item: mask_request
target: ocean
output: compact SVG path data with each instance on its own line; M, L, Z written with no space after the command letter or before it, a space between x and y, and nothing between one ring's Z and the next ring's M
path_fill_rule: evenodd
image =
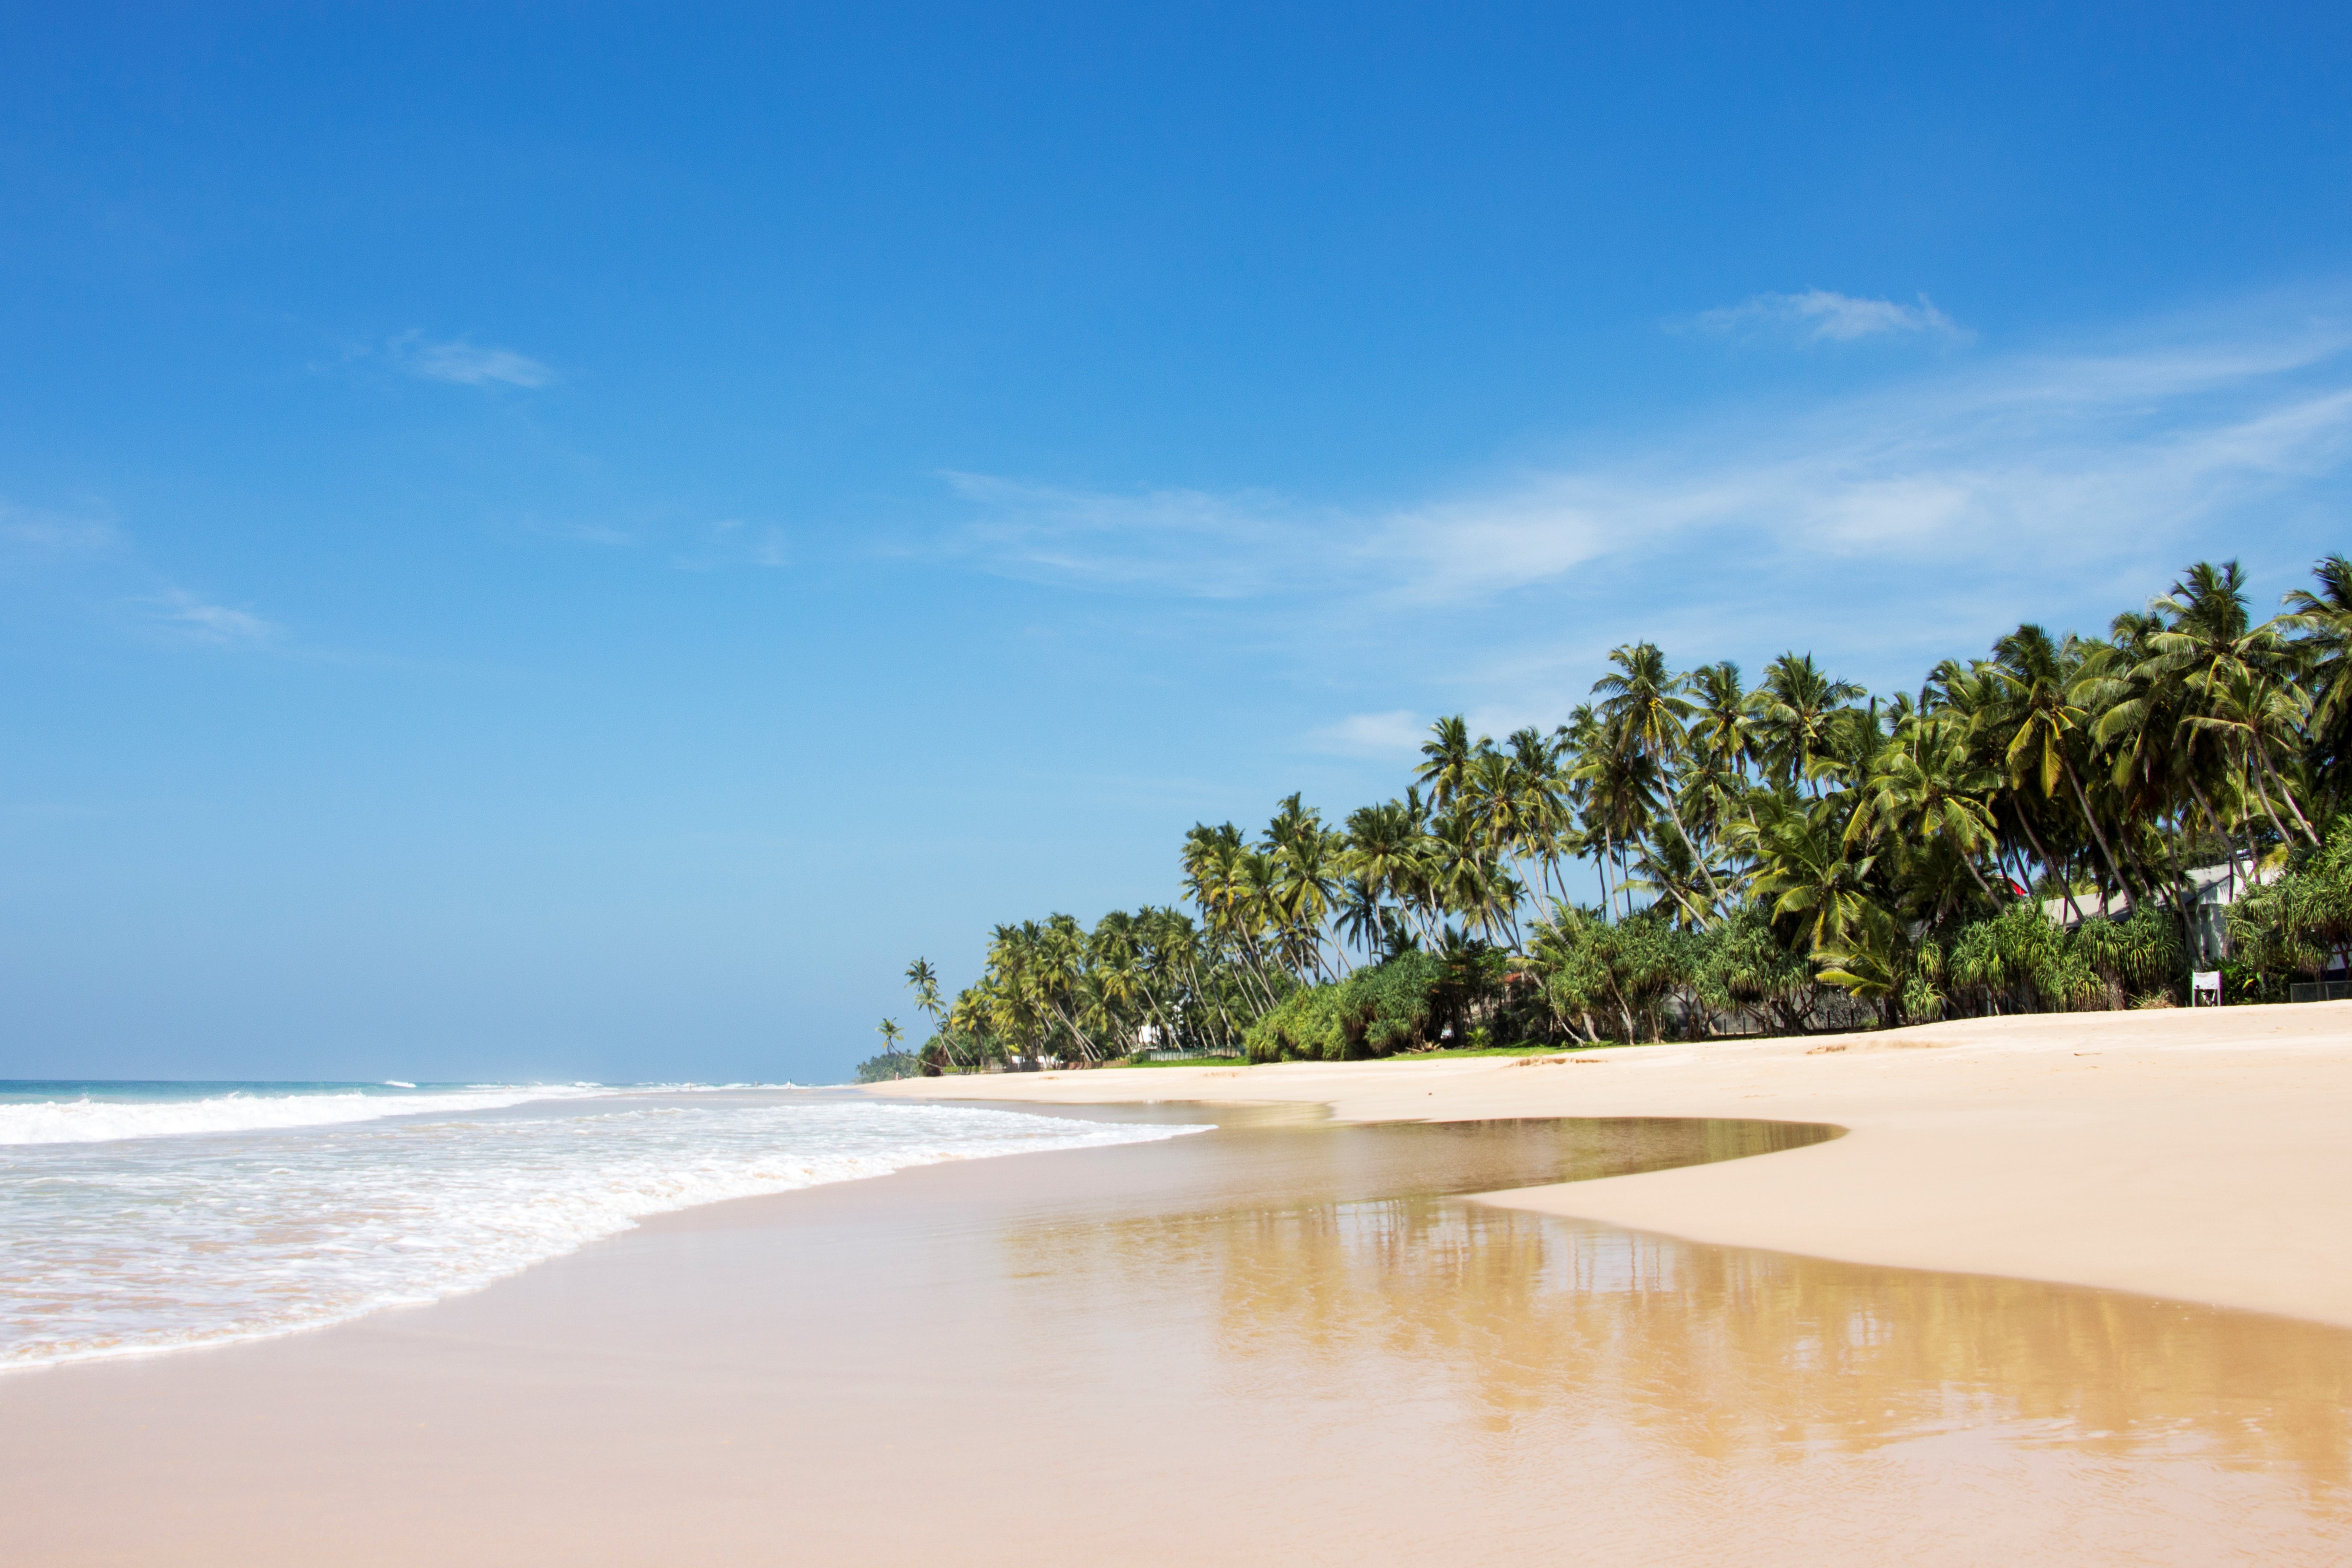
M629 1228L644 1216L950 1160L1168 1138L1194 1127L1084 1122L992 1109L873 1101L782 1086L0 1082L0 1369L231 1343L294 1332L468 1291Z

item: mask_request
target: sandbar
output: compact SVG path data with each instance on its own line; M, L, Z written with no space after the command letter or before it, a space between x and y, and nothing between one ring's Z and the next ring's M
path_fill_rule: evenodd
M901 1081L875 1093L1076 1103L1191 1100L1318 1103L1344 1121L1552 1116L1740 1117L1837 1124L1849 1136L1773 1157L1498 1194L1496 1201L1691 1239L1875 1265L1967 1272L2094 1286L2352 1326L2352 1001L2010 1017L1832 1037L1714 1041L1559 1053L1559 1059L1472 1058L992 1074Z

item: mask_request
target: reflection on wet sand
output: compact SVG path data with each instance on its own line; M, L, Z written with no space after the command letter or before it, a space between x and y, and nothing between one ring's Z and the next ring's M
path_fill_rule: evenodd
M1468 1201L1459 1195L1801 1146L1835 1130L1758 1123L1605 1121L1347 1126L1223 1111L1215 1134L940 1167L688 1212L471 1295L285 1341L0 1380L0 1562L215 1568L737 1564L1180 1568L1203 1563L1765 1565L2339 1564L2352 1559L2347 1431L2352 1333L2303 1323L2012 1281L1870 1269L1693 1244Z
M1200 1325L1232 1397L1360 1403L1369 1388L1425 1413L1442 1407L1455 1438L1476 1444L1486 1464L1537 1473L1603 1449L1638 1449L1716 1464L1790 1461L1962 1436L1993 1437L2009 1464L2034 1453L2259 1476L2321 1520L2347 1521L2352 1336L2334 1328L2063 1286L1864 1267L1677 1241L1444 1197L1815 1142L1832 1131L1775 1124L1527 1122L1324 1129L1308 1135L1264 1134L1255 1197L1231 1207L1042 1220L1007 1231L1011 1272L1057 1281L1033 1303L1056 1317L1146 1310L1163 1331L1188 1321Z

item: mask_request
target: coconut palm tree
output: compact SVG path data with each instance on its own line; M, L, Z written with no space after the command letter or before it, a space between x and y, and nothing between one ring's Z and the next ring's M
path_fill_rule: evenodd
M2314 705L2307 740L2318 779L2332 800L2341 800L2347 792L2344 776L2348 739L2352 739L2352 560L2339 553L2324 557L2312 570L2318 591L2294 590L2284 597L2288 613L2281 618L2283 630L2294 635L2289 653Z
M1836 801L1802 801L1790 794L1766 794L1758 800L1755 852L1760 866L1752 891L1777 920L1791 920L1812 950L1845 950L1876 912L1870 883L1875 854L1849 854Z
M2290 681L2244 669L2202 679L2204 710L2187 718L2189 727L2228 737L2237 757L2242 789L2261 807L2283 843L2294 838L2277 813L2282 805L2306 843L2315 848L2321 841L2280 776L2280 763L2298 752L2311 716L2311 701Z
M1618 669L1593 683L1592 694L1602 698L1597 707L1611 746L1643 756L1665 780L1656 798L1672 825L1679 853L1686 854L1706 891L1705 914L1694 913L1704 926L1723 895L1681 816L1670 774L1685 758L1690 743L1685 727L1697 706L1681 695L1685 682L1670 674L1660 648L1646 642L1612 650L1607 657Z
M1431 727L1431 738L1420 747L1424 759L1414 774L1416 783L1429 787L1433 806L1441 809L1450 804L1463 784L1474 754L1491 743L1483 736L1474 744L1470 738L1465 718L1458 715L1438 719Z
M1591 696L1550 732L1523 727L1499 748L1456 716L1434 724L1403 798L1357 810L1335 829L1293 794L1255 841L1230 824L1193 826L1179 861L1192 910L1110 911L1087 929L1066 915L994 928L980 979L942 1008L935 971L918 958L906 977L949 1061L1013 1055L1102 1061L1150 1039L1234 1049L1270 1009L1314 1000L1300 991L1417 948L1458 987L1498 987L1507 942L1567 1028L1591 1031L1589 1004L1656 1023L1660 983L1684 993L1686 1023L1736 1011L1800 1030L1820 1021L1823 982L1879 1005L1890 1020L1937 1008L2114 1006L2128 988L2159 988L2200 936L2192 873L2220 841L2231 865L2273 845L2293 849L2294 868L2352 837L2331 825L2352 790L2352 558L2329 555L2272 623L2255 625L2235 563L2192 565L2147 610L2116 616L2102 637L2063 637L2022 624L1980 661L1946 660L1913 693L1873 699L1793 652L1774 662L1752 692L1729 663L1673 675L1654 643L1616 648ZM1591 852L1601 876L1600 910L1577 912L1559 876L1564 861ZM2123 923L2083 923L2077 875L2138 905ZM2272 941L2275 914L2245 925L2262 962L2315 959L2309 941ZM2074 929L2005 894L2054 882ZM1468 1003L1482 1019L1508 1016L1498 990Z
M1796 788L1814 785L1814 763L1826 740L1833 715L1865 694L1860 685L1829 677L1810 655L1789 652L1770 662L1758 688L1748 696L1752 729L1770 775L1778 781Z
M1346 821L1343 865L1346 874L1363 885L1376 904L1384 905L1391 902L1412 914L1414 894L1426 856L1426 836L1417 794L1409 800L1395 800L1355 810Z
M919 957L908 965L905 975L907 985L913 990L918 1008L930 1019L934 1034L951 1061L957 1059L956 1043L946 1029L946 1010L942 1003L936 972L926 958Z
M1586 835L1599 843L1604 864L1614 869L1615 884L1604 880L1604 905L1614 893L1624 893L1624 863L1630 850L1647 831L1656 814L1662 780L1657 761L1646 754L1612 746L1596 717L1591 717L1571 777L1583 786L1582 816ZM1624 914L1631 915L1630 895L1625 902Z
M1915 715L1903 723L1902 731L1864 782L1843 836L1848 845L1880 841L1895 846L1946 844L1989 900L1994 894L1977 865L1978 856L1994 848L1999 833L1987 799L2000 783L1997 774L1972 762L1964 727L1956 720Z
M2074 765L2069 739L2082 733L2092 714L2074 700L2072 693L2080 656L2075 649L2057 643L2042 627L2028 622L1998 641L1990 672L2001 692L1998 704L1985 712L2004 728L2007 737L2002 755L2012 788L2035 780L2044 800L2053 798L2060 778L2066 779L2084 822L2096 842L2114 884L2137 902L2138 893L2124 875Z
M1532 726L1517 730L1507 739L1511 772L1510 792L1515 802L1510 853L1517 874L1534 896L1538 918L1548 918L1569 896L1558 873L1558 862L1575 842L1575 812L1569 784L1560 768L1560 747L1558 732L1549 737Z

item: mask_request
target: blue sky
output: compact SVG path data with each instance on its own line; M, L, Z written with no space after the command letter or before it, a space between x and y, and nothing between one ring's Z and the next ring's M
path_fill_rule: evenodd
M967 981L992 921L1173 900L1175 843L1195 820L1258 821L1293 789L1332 812L1396 790L1418 727L1464 709L1492 730L1561 717L1617 642L1652 636L1681 664L1803 649L1885 690L2030 617L2094 630L2200 557L2241 556L2267 600L2352 536L2352 25L2339 7L1164 7L861 6L848 7L8 7L0 117L0 1075L827 1079L866 1054L915 954Z

